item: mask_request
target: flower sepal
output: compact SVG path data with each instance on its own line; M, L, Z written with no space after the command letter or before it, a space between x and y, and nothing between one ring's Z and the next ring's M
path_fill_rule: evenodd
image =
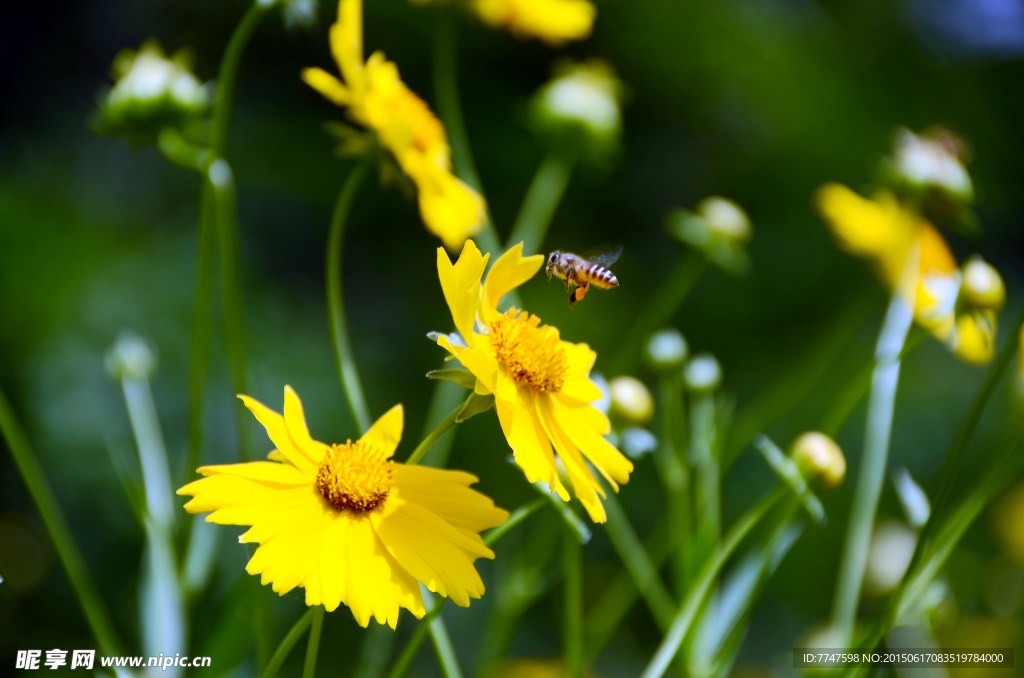
M442 380L454 382L468 389L474 389L477 382L476 376L468 370L455 368L435 370L426 373L428 379Z
M732 201L713 196L702 201L695 212L680 208L669 214L665 224L667 233L677 240L700 251L712 262L720 268L735 275L745 275L749 270L751 263L744 247L753 235L749 219L743 210Z
M483 395L474 391L465 402L455 419L456 423L461 423L476 415L491 410L495 405L495 398L493 394L489 394Z

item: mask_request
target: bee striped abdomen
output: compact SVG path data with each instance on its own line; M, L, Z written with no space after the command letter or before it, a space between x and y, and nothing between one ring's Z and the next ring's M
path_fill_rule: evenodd
M617 287L619 283L615 275L605 268L594 264L588 264L577 271L577 276L584 281L599 287L606 288Z

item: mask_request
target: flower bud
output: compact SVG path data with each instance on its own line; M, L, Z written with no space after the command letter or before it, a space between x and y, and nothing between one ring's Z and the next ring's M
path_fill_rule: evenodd
M676 329L670 327L657 332L650 337L645 345L644 356L647 363L653 370L660 372L679 368L684 364L688 356L688 345L682 334Z
M692 357L683 369L683 380L686 387L696 393L709 393L715 391L720 386L722 378L722 371L719 363L715 357L709 353L702 353Z
M183 49L168 58L157 40L148 40L138 51L122 50L113 61L112 74L115 80L114 86L100 97L97 128L101 133L124 136L133 143L141 144L151 143L162 129L168 127L181 129L204 114L212 102L211 87L203 84L191 71L191 56Z
M639 459L645 454L656 450L658 446L658 441L655 435L648 430L644 428L633 426L622 431L619 437L619 441L621 448L627 455L633 459Z
M309 29L315 26L318 20L319 4L317 0L284 0L282 3L282 10L285 26L287 30L302 29Z
M126 378L147 378L155 372L158 363L156 353L142 337L131 331L122 331L105 355L105 367L108 374L112 379L119 380Z
M877 525L871 541L864 576L864 586L866 593L873 595L883 595L892 591L899 585L909 565L916 547L918 535L915 531L902 523L895 521L884 521Z
M965 303L980 309L989 309L999 312L1005 304L1006 294L1005 286L1002 278L998 271L981 257L976 255L969 258L964 264L961 270L962 278L961 297Z
M802 434L792 443L790 454L804 476L815 481L824 489L831 491L837 489L844 481L846 470L846 461L841 449L833 439L822 433L813 431Z
M702 251L707 258L724 270L736 274L745 273L749 267L749 259L743 247L752 239L752 226L746 213L734 202L725 198L713 196L700 201L695 212L679 208L668 216L665 228L671 236L690 246Z
M752 226L746 213L734 202L722 197L713 196L704 199L697 205L696 212L704 221L711 230L731 242L741 245L748 243L752 236Z
M620 376L612 380L609 385L611 398L611 412L622 420L630 424L641 426L651 421L654 415L654 404L652 395L646 386L636 378L629 376Z
M899 130L893 154L888 164L898 179L915 187L939 189L964 202L970 202L973 198L973 185L962 159L966 154L962 141L946 129L936 128L924 134L918 135L906 129Z
M564 142L566 136L581 138L587 150L602 154L615 146L621 127L621 115L620 102L622 86L611 67L605 62L593 59L583 63L564 62L556 68L556 76L539 90L534 97L532 107L534 122L541 132L555 136L557 141Z

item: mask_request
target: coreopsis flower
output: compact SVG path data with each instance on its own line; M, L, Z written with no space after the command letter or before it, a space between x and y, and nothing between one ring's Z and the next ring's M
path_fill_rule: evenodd
M193 61L191 53L183 48L168 58L158 41L151 39L145 42L138 51L125 49L118 53L113 63L111 75L115 82L112 88L100 95L98 103L99 113L95 126L100 133L123 136L133 143L139 145L152 142L161 130L167 127L181 129L204 115L212 102L212 91L209 84L203 84L192 71Z
M441 287L459 333L451 335L437 335L437 343L446 349L476 377L475 391L482 395L493 394L500 424L517 462L530 482L544 482L566 502L571 498L558 473L555 451L566 469L574 492L595 522L605 522L606 515L599 496L605 493L586 462L590 461L615 490L628 480L633 464L602 436L610 431L609 419L593 405L603 394L588 376L597 355L585 344L573 344L562 340L556 327L541 325L538 317L514 308L501 313L496 308L504 295L533 277L544 264L544 255L522 257L522 243L508 250L494 263L485 280L481 281L489 256L481 254L473 241L468 239L457 262L453 265L443 249L438 248L437 261Z
M891 289L895 289L908 256L915 254L918 260L917 280L912 302L916 321L963 359L976 364L988 363L994 353L998 311L1001 307L997 292L988 291L1002 285L1001 277L997 285L992 276L999 277L992 267L979 271L971 259L968 263L972 284L964 285L964 275L946 241L936 228L899 202L891 193L882 192L876 200L869 200L838 184L828 184L820 189L817 196L818 207L843 248L852 253L870 259L875 263L884 282Z
M248 396L239 396L264 427L277 449L268 455L269 461L203 467L197 470L206 477L180 488L177 494L195 497L184 506L189 513L213 512L205 520L213 523L252 526L238 540L260 544L245 568L282 595L298 586L306 588L306 605L322 604L331 612L344 602L364 628L372 617L395 628L401 606L420 618L425 614L418 582L464 607L484 593L484 586L473 564L478 557L495 557L477 533L505 522L509 514L469 486L478 480L468 473L396 463L390 460L403 432L403 410L399 404L383 415L358 441L329 445L314 440L308 431L299 397L286 385L283 417Z
M330 30L331 51L344 80L339 79L320 68L307 68L302 71L302 79L333 103L346 108L351 119L366 129L373 131L417 189L420 214L428 230L441 238L447 248L457 249L468 237L484 228L485 205L481 196L451 173L450 150L443 125L426 104L402 82L396 65L378 51L363 61L362 0L340 0L337 20Z
M589 0L471 0L471 5L482 21L492 26L504 29L521 38L537 38L552 46L559 46L568 41L584 39L590 35L597 10Z

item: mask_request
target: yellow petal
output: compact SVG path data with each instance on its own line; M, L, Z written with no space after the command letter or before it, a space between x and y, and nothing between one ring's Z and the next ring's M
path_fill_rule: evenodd
M471 535L457 529L423 507L390 497L381 510L371 512L370 517L377 534L390 553L401 566L430 590L447 597L460 606L467 607L471 598L480 598L484 592L484 585L472 562L478 557L493 558L493 552L485 546L478 535Z
M587 344L583 343L576 344L562 341L561 345L566 357L567 364L566 375L566 380L582 377L589 377L590 372L596 359L596 353Z
M308 85L319 92L330 101L340 106L345 106L350 104L352 100L349 90L336 77L317 67L303 69L301 73L302 80Z
M460 363L476 376L478 380L478 387L482 385L487 393L495 393L498 389L499 367L495 360L481 351L474 349L454 346L446 336L440 334L437 343L447 350L458 359Z
M536 415L533 394L525 387L520 391L518 403L513 404L497 397L495 403L500 423L506 439L513 451L516 462L523 470L529 482L545 482L556 491L563 500L569 501L569 494L559 478L554 456L550 442Z
M575 444L558 422L554 412L554 405L550 394L538 394L536 397L538 418L559 455L572 482L574 492L586 509L592 520L597 523L606 522L606 514L598 495L604 496L604 490L586 465Z
M363 57L363 39L362 0L339 0L337 22L331 26L329 36L331 52L346 82L350 86L360 90L364 88L362 74L364 62Z
M238 474L220 473L193 482L178 490L178 495L188 495L194 498L184 506L189 513L203 513L214 512L206 521L224 524L251 525L260 518L282 506L298 501L305 501L305 497L315 486L309 481L299 484L268 482Z
M513 289L521 285L533 277L544 264L544 255L536 255L524 258L522 254L523 243L520 242L508 250L497 259L488 273L483 289L483 306L492 311L496 310L502 297Z
M571 440L617 491L617 483L627 483L634 465L618 450L602 437L601 433L608 430L608 419L591 405L562 400L557 393L551 400L556 419Z
M301 449L289 434L283 416L271 410L249 396L241 395L239 397L248 409L253 412L259 422L266 428L268 435L279 451L287 457L300 471L315 477L319 466L320 456L318 451Z
M401 439L403 429L404 413L402 405L398 404L392 408L378 419L360 439L375 447L384 450L386 457L390 457L393 453Z
M286 385L284 389L284 419L286 430L291 438L301 450L307 451L308 456L314 459L322 459L328 450L328 446L312 439L305 421L302 405L298 396L290 386Z
M394 483L391 494L406 502L424 507L455 527L474 533L503 524L508 518L508 512L496 507L489 497L468 487L479 479L465 472L396 463L394 467Z
M293 465L262 461L237 464L204 466L198 469L199 473L205 476L224 475L231 475L275 485L307 485L311 483L310 478L300 471ZM177 494L186 494L184 486Z
M428 230L442 239L446 248L454 251L461 247L465 241L483 229L486 217L486 205L482 196L444 169L433 167L426 172L415 172L410 175L417 184L419 208L424 223Z
M320 560L321 595L326 609L332 612L341 603L347 604L358 624L366 628L372 616L380 624L387 623L395 629L400 606L408 609L419 619L425 614L417 582L392 557L376 534L368 515L342 511L333 514L331 523L322 541Z
M558 395L566 399L570 399L582 403L589 403L600 399L603 395L599 388L589 378L583 377L582 378L568 379L563 383Z
M492 25L506 28L515 34L525 37L536 37L553 46L558 46L569 40L583 39L590 34L596 13L595 6L586 0L474 0L474 8L483 21Z
M480 283L489 255L482 255L472 240L467 240L458 261L453 266L444 248L437 248L437 264L440 283L456 327L470 346L473 346L473 326L480 303Z

